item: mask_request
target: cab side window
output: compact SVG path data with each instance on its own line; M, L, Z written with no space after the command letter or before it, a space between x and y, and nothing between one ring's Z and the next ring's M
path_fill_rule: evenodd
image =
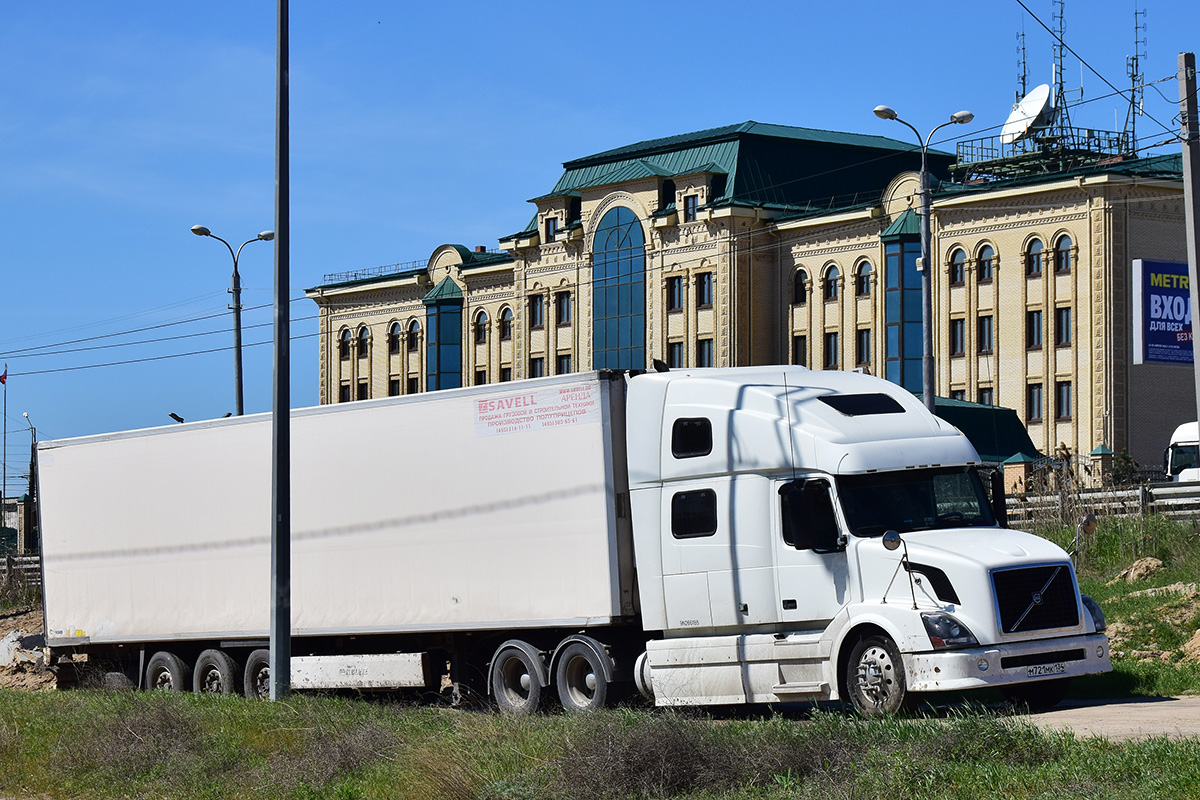
M812 550L819 553L841 550L840 536L829 484L824 479L789 482L779 489L781 505L782 533L785 543L798 550Z
M717 531L717 511L716 492L710 489L699 489L675 493L672 498L671 509L671 528L673 536L678 539L711 536Z
M712 425L710 420L706 418L679 418L672 425L672 455L676 458L687 458L704 456L711 453L713 441L712 436Z

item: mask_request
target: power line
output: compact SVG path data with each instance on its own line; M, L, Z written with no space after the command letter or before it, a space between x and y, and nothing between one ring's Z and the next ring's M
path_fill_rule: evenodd
M96 364L80 365L68 367L33 370L15 373L10 373L10 377L14 375L22 377L70 372L100 368L152 362L228 351L233 349L233 345L201 350L109 362ZM289 337L289 341L296 341L317 336L319 333L297 335ZM274 340L246 343L242 347L253 347L272 344Z
M22 359L56 355L70 354L82 352L144 345L206 336L226 334L230 333L229 329L224 328L193 333L116 343L58 350L52 350L32 353L22 356L15 356L16 360ZM274 326L274 321L241 326L243 330L254 329ZM316 319L316 315L289 318L291 322L301 322Z
M198 316L171 322L162 323L105 334L22 348L6 351L0 351L0 358L17 357L21 354L53 347L60 347L68 345L119 337L138 333L192 323L226 316L229 312L223 311L217 313ZM243 311L253 311L271 307L272 302L244 308ZM299 296L288 302L297 302L306 298Z

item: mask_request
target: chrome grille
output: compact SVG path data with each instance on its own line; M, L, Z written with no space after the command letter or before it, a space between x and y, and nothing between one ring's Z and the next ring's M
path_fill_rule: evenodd
M992 577L999 611L1002 633L1009 634L1079 626L1079 618L1076 592L1069 564L1043 566L993 571Z

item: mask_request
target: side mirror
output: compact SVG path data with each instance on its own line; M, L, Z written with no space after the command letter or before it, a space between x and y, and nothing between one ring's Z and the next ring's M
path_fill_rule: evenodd
M898 532L894 530L888 530L883 534L882 539L883 546L890 551L895 551L901 546L901 538Z

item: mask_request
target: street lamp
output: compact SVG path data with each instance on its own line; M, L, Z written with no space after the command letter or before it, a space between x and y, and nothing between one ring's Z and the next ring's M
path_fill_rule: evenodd
M921 206L920 217L921 257L923 316L922 323L923 335L922 390L924 404L931 414L935 411L932 293L931 277L932 273L930 256L931 244L930 218L931 212L931 194L927 164L927 152L932 135L942 128L952 124L966 124L973 120L973 113L966 110L953 113L948 121L937 126L923 139L915 127L899 117L893 109L885 105L874 107L874 114L881 119L892 120L902 123L916 134L921 154L920 181Z
M238 269L238 262L242 248L253 241L272 241L275 237L274 232L269 230L260 232L255 238L246 241L235 251L227 241L211 233L210 229L202 225L193 225L190 230L196 235L213 238L225 244L233 260L232 287L230 291L233 299L231 308L233 312L235 380L235 414L241 416L243 412L242 346L241 341L241 287Z

